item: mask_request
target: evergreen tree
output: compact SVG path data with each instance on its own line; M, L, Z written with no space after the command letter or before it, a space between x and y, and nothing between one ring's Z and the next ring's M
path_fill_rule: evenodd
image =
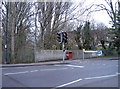
M90 22L88 21L87 20L84 26L83 31L82 37L83 36L82 38L83 42L83 48L87 49L91 49L91 43L92 39L91 34Z

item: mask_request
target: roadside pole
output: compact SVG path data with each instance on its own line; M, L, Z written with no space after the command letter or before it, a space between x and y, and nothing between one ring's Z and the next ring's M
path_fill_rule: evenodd
M84 59L84 51L83 53L83 61Z
M84 55L85 49L83 49L83 61L84 59Z
M63 63L65 60L65 45L63 39L63 32L61 32L60 37L61 42L62 46L63 54Z
M63 54L63 63L65 60L65 51L64 46L65 48L64 42L62 42L62 46Z

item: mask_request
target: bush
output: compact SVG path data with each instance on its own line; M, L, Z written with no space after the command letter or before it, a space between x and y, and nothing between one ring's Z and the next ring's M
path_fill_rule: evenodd
M117 54L117 53L116 49L111 48L108 48L104 51L106 51L106 56L116 56Z

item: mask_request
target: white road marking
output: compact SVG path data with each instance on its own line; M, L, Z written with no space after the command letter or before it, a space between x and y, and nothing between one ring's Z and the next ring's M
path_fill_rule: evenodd
M105 65L107 64L102 64Z
M109 75L101 76L97 77L93 77L81 79L81 78L70 82L68 83L63 84L56 87L56 88L60 87L64 87L71 84L78 82L82 80L95 79L104 78L113 77L119 75L120 75L120 73L115 73L117 74Z
M80 66L72 65L64 65L66 66L73 67L84 68L84 66Z
M113 75L108 75L96 77L84 78L85 79L93 79L104 78L117 76L119 74L115 74Z
M0 68L0 70L5 69L9 69L7 68Z
M31 70L33 71L29 71L32 72L37 72L39 70Z
M15 67L18 68L29 68L27 67Z
M3 75L8 75L19 74L28 73L30 71L23 71L25 72L20 72L10 73L6 73Z
M84 68L84 66L80 66L72 65L54 65L57 66L63 66L74 67L80 68Z
M115 74L120 75L120 73L116 72L118 73Z
M43 69L41 70L39 71L48 71L57 70L55 69Z
M1 69L16 69L19 68L17 69L22 68L29 68L27 67L10 67L12 68L8 67L10 68L0 68Z
M65 70L69 68L59 68L61 69L56 69L59 70Z
M3 75L11 75L18 74L22 74L32 72L38 72L39 70L34 70L30 71L28 71L20 72L10 73L6 73ZM60 68L58 69L44 69L40 70L41 71L47 71L60 70L64 70L69 68Z
M117 60L111 60L114 61L119 61Z
M69 68L60 68L58 69L43 69L39 71L48 71L59 70L64 70Z
M81 81L83 79L77 79L79 80L72 81L68 83L57 86L58 87L64 87L71 84Z

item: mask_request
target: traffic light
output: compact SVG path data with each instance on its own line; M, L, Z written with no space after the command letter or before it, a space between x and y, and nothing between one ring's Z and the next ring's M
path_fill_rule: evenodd
M63 38L63 42L66 43L67 43L68 39L67 32L63 32L62 34Z
M58 32L57 35L57 41L60 43L64 43L62 42L67 43L68 39L67 33L65 32Z
M61 42L62 44L61 33L57 33L57 40L60 44Z

